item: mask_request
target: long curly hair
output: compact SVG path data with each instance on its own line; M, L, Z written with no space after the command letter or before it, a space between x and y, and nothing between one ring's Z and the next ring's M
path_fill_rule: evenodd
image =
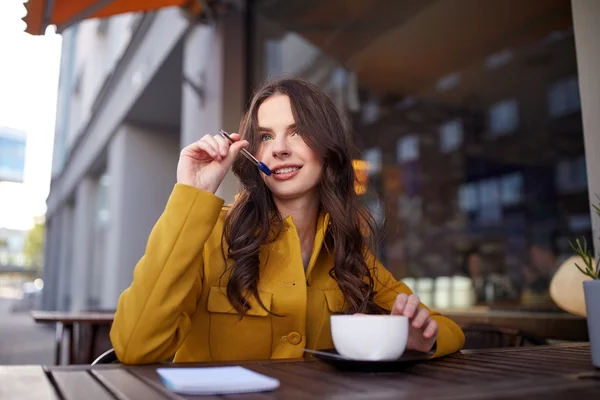
M282 78L265 82L255 93L240 126L240 135L249 142L248 151L255 154L260 144L257 113L261 104L274 95L281 94L289 97L296 125L303 139L310 148L317 153L323 163L323 174L318 186L321 211L330 214L330 224L324 237L324 247L333 253L334 266L328 273L337 283L346 299L347 313L385 313L384 309L374 303L374 281L373 266L368 265L370 248L374 243L374 223L371 214L360 202L355 191L356 176L352 161L358 153L348 124L327 94L315 85L297 78ZM276 206L270 191L264 182L257 168L251 166L245 158L238 157L231 168L241 183L241 189L226 216L223 237L227 243L228 272L227 295L232 305L242 317L249 308L248 298L253 295L260 306L264 307L258 294L259 271L259 250L261 246L273 242L282 231L283 219Z

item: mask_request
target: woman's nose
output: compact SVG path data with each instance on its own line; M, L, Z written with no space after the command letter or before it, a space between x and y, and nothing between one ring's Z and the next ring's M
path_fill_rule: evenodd
M276 139L273 144L272 150L272 154L274 158L280 158L285 157L290 155L291 153L289 146L286 139L282 138L280 139Z

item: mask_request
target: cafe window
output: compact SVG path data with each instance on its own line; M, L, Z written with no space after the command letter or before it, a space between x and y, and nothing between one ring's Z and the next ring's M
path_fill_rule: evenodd
M581 191L585 191L587 187L587 173L585 156L582 155L576 158L560 160L556 165L555 170L555 176L556 178L555 183L557 188L560 192L565 193Z
M397 163L404 163L414 161L419 159L419 138L416 134L412 134L400 138L397 142Z
M579 93L578 80L576 76L570 76L551 85L548 91L548 107L550 116L555 118L564 116L580 110L580 97Z
M445 123L441 125L439 135L440 133L440 150L443 152L451 152L458 149L461 146L463 138L463 131L462 122L459 120L453 120Z
M270 40L265 43L266 47L266 59L265 66L266 70L265 72L267 76L275 76L282 71L282 57L281 50L282 48L280 40Z
M515 173L504 175L501 179L501 201L504 206L508 206L515 205L521 202L523 199L524 181L522 173Z
M380 148L370 148L363 152L363 159L367 162L368 170L368 175L375 175L381 172L382 161L381 156L382 156Z
M518 107L518 103L516 99L510 99L506 100L503 100L492 105L489 111L489 127L490 133L494 136L498 136L510 133L516 130L519 124Z
M479 188L480 192L480 203L478 219L479 223L483 224L500 223L502 212L499 180L495 178L482 181Z
M379 118L380 107L377 101L372 99L366 102L362 108L362 123L366 125L376 122Z
M459 188L458 201L460 211L465 212L471 212L477 210L479 206L479 195L478 188L479 190L479 185L475 183L468 184L464 184Z
M577 66L569 0L559 8L554 1L509 2L502 0L485 0L471 8L470 3L444 0L408 2L368 2L281 0L259 0L250 3L253 16L252 46L249 56L252 87L275 74L305 78L325 90L353 124L363 158L370 164L367 192L377 196L379 203L364 195L360 198L386 220L382 228L380 252L384 264L396 278L415 278L415 286L428 304L436 308L436 280L451 277L466 282L491 282L486 292L455 304L467 307L477 303L507 308L554 307L548 296L549 279L531 270L531 248L552 242L551 237L571 237L571 225L581 235L591 238L591 230L580 217L590 213L585 164L576 154L585 154L577 86ZM468 249L476 249L481 263L478 274L465 270ZM564 245L553 253L554 261L572 255ZM560 125L554 119L562 114Z

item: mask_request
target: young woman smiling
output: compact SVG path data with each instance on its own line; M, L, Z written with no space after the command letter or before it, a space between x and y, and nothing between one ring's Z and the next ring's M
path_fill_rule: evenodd
M136 267L132 285L121 294L110 337L118 358L124 363L153 363L173 358L178 362L302 357L304 348L324 349L333 347L329 316L340 313L394 314L407 316L410 320L407 348L432 353L436 357L458 351L464 343L464 335L456 324L438 313L431 312L408 287L393 277L370 252L368 239L372 237L371 216L360 204L355 191L355 173L352 162L355 151L351 134L330 98L319 88L300 79L288 78L265 83L256 93L232 143L220 135L208 135L182 150L177 170L177 182L164 211L150 235L145 253ZM241 188L232 205L223 207L223 201L214 194L230 167L240 180ZM267 176L239 154L243 147L269 167L273 174Z

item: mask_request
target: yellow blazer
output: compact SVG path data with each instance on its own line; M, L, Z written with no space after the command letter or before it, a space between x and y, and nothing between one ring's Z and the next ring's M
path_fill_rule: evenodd
M268 314L252 297L251 308L241 321L227 298L225 289L227 282L223 277L224 261L220 245L224 223L223 200L214 195L186 185L176 184L163 213L150 234L145 253L135 268L132 285L121 294L110 336L116 354L122 362L131 364L161 362L174 356L176 362L289 358L303 357L303 348L325 349L334 347L330 332L330 315L344 312L344 297L336 282L328 275L334 261L322 245L329 216L320 215L309 267L304 271L299 240L292 218L285 219L283 232L275 242L262 248L259 254L261 268L259 295L264 305L279 317ZM438 313L431 315L440 327L434 358L461 350L464 340L463 332L454 322ZM377 276L375 301L390 310L398 293L412 293L407 286L393 278L389 271L376 261Z

